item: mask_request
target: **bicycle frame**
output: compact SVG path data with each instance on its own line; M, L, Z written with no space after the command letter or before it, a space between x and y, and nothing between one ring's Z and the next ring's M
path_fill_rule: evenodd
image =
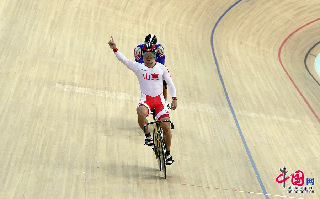
M156 121L155 116L153 111L153 117L154 121L146 124L144 126L144 132L146 132L146 126L151 125L153 124L154 126L153 135L154 147L153 149L155 153L156 157L157 161L158 160L160 172L162 170L164 174L164 178L166 179L166 171L165 152L165 142L164 142L162 129L160 125L160 123L167 122L169 122L171 125L172 130L174 127L173 123L169 120Z
M154 122L146 123L148 124L144 125L144 133L145 131L146 126L154 124L154 128L153 137L154 141L154 145L157 149L160 145L160 140L159 138L163 138L162 127L161 129L160 123L167 122L169 122L171 125L171 127L173 123L169 120L165 120L159 121L154 120ZM160 139L162 140L164 139ZM155 142L156 141L158 142Z

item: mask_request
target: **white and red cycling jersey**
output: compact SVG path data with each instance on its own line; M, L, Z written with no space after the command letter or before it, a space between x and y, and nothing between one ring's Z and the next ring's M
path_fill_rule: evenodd
M152 68L147 67L146 65L142 63L134 62L128 59L120 52L116 50L115 54L118 59L131 70L135 73L139 81L141 92L141 100L138 106L144 106L148 108L149 112L153 109L155 109L156 119L160 119L167 116L169 117L169 112L165 101L163 97L163 79L167 82L171 96L176 99L176 90L171 77L168 68L160 63L156 62L156 65Z

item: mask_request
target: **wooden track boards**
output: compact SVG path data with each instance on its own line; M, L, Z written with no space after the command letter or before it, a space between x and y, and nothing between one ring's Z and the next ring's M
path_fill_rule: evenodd
M0 198L53 198L94 198L266 198L258 181L225 96L214 60L210 43L212 29L219 18L234 2L218 1L162 1L42 0L1 0L0 5L0 90L0 164ZM315 0L299 1L264 1L243 0L224 15L215 32L213 42L222 76L239 124L262 181L270 197L281 196L300 198L319 198L320 161L319 154L319 122L286 74L279 61L278 54L280 46L289 35L299 28L318 17L319 2ZM166 61L177 89L179 106L171 115L176 127L173 133L172 154L176 162L167 169L167 180L162 179L151 149L143 145L144 134L138 127L135 109L140 97L138 82L134 74L119 62L107 45L110 35L114 37L120 51L133 61L133 48L142 42L148 32L157 35L159 42L165 47ZM306 53L318 40L320 22L315 22L295 33L283 45L281 56L284 67L316 114L320 116L319 87L306 70L304 64ZM315 178L314 194L289 194L275 180L280 173L279 168L285 165L291 174L297 170L303 170L306 176ZM315 47L313 54L318 55L320 49ZM310 56L306 62L313 68Z

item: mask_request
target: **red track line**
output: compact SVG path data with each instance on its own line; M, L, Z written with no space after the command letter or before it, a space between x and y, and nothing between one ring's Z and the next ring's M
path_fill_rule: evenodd
M310 109L311 111L317 119L320 124L320 119L318 115L315 112L309 103L304 96L295 83L285 68L282 62L281 55L282 49L284 45L289 39L291 37L297 32L303 28L315 22L320 20L320 18L318 18L310 22L299 28L293 32L284 40L279 49L278 56L280 63L282 66L282 67L293 84Z

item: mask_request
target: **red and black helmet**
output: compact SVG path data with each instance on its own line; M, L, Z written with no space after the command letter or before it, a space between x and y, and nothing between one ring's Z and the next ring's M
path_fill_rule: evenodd
M156 54L157 51L156 46L156 45L149 43L145 43L147 44L144 44L142 48L142 52L143 54L147 52L152 52L150 53Z

